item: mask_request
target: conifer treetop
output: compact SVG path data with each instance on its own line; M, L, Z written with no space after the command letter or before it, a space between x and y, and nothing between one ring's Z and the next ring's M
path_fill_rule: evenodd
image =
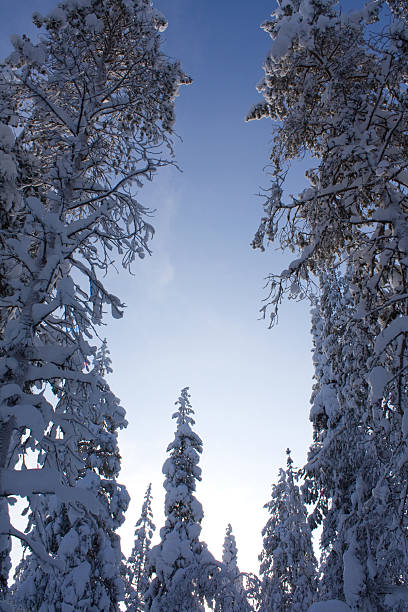
M287 448L287 470L280 469L278 483L273 485L271 499L265 506L269 512L270 516L262 532L263 540L263 549L259 558L261 562L260 571L262 577L261 598L261 612L277 611L283 612L289 609L293 612L302 612L313 602L316 595L316 560L314 555L310 529L307 522L307 511L297 482L299 478L293 468L293 461Z
M237 557L238 553L237 548L235 537L233 533L231 524L228 524L224 540L222 560L223 564L231 571L238 571L239 574L237 563Z
M192 426L195 424L195 420L189 415L194 414L194 412L191 405L189 399L192 396L188 393L189 387L182 388L181 395L175 403L178 407L177 412L173 413L172 418L177 420L177 425L180 426L186 424Z
M151 548L151 540L156 527L153 523L153 515L151 506L152 496L150 483L146 491L142 508L141 514L136 523L134 545L131 554L126 563L124 570L125 596L125 601L126 609L130 612L142 612L145 610L144 597L149 585L148 566L148 554Z
M201 469L198 465L199 457L202 452L202 439L191 429L195 422L191 415L194 413L189 400L190 396L187 387L181 390L181 395L175 403L178 409L172 416L177 422L177 427L174 439L167 447L167 451L170 455L163 465L163 471L165 478L164 487L166 491L165 510L167 518L166 526L175 525L179 520L183 523L195 522L198 533L201 529L199 525L203 516L202 506L192 494L196 489L196 480L201 481Z

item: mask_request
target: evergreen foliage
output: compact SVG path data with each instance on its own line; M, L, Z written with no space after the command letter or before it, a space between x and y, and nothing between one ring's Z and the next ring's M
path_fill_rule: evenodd
M117 430L125 425L124 412L104 379L106 372L110 371L109 353L105 341L96 356L93 371L97 385L91 392L89 385L79 385L75 382L66 382L61 392L61 398L56 410L72 417L73 423L84 416L84 406L89 407L88 421L84 424L90 433L87 439L81 441L79 449L81 463L77 462L78 478L70 484L88 492L98 498L102 510L95 516L82 507L60 502L56 496L43 496L33 500L26 510L29 514L29 527L33 538L41 543L49 555L59 560L61 569L42 563L33 552L25 557L16 570L16 581L13 587L13 602L24 610L45 612L50 609L67 612L77 610L111 611L118 610L118 602L123 599L123 586L120 574L122 559L119 536L114 532L123 522L129 499L125 489L115 482L120 468L120 458L117 446ZM78 456L65 444L58 456L60 466L66 474L73 474L71 462Z
M249 610L249 608L243 583L243 577L238 567L238 551L234 534L233 535L231 524L228 524L224 540L222 557L223 571L225 575L225 584L223 589L218 593L215 610L225 611L229 610L244 611Z
M174 439L167 448L169 455L163 466L165 495L165 525L160 531L161 542L153 547L149 555L150 571L153 578L145 598L147 610L153 612L163 612L169 609L181 612L204 610L204 600L212 598L211 576L217 571L218 565L204 543L199 540L203 515L202 506L195 496L196 482L201 480L201 470L198 465L202 447L202 441L192 429L195 422L192 416L193 412L189 399L188 387L183 389L176 403L177 410L173 415L177 425Z
M231 524L228 524L224 540L223 547L222 561L226 569L236 578L239 574L238 563L237 559L238 553L235 537L233 533Z
M144 605L144 595L149 586L148 555L151 548L151 540L156 527L153 523L153 517L151 505L152 499L150 483L146 492L140 518L136 523L134 545L131 554L126 563L124 576L125 588L125 600L126 610L134 612L143 612L145 608Z
M271 499L265 506L268 510L270 516L262 532L263 538L263 549L260 555L261 593L261 602L260 611L265 612L272 610L278 612L290 611L295 612L302 612L310 606L316 598L317 584L316 560L314 555L310 528L307 521L307 511L297 481L298 477L293 468L293 462L287 449L287 467L286 472L281 468L278 483L272 487L272 494Z

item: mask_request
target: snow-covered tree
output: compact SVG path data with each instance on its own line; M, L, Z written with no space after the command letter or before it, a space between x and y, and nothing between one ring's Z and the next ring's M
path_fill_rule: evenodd
M368 385L365 379L371 344L367 335L358 338L348 324L353 314L352 299L347 281L333 273L321 277L321 295L313 310L312 325L314 348L315 382L311 401L312 405L310 416L314 426L313 439L305 471L306 480L304 490L306 500L315 506L308 520L313 528L323 522L321 541L322 552L320 593L322 597L343 599L345 595L343 582L344 566L343 558L347 547L348 531L353 522L352 515L353 500L371 490L378 477L378 465L373 453L373 448L363 421L368 399ZM366 541L364 534L360 534L360 546ZM363 480L368 487L361 487Z
M8 206L9 219L1 226L0 270L8 270L7 286L0 296L1 323L0 352L0 463L1 481L0 529L1 585L7 580L8 536L14 534L30 546L37 556L58 570L62 569L57 557L48 555L42 542L10 526L6 502L16 494L29 498L32 506L37 495L56 494L62 503L82 504L97 520L104 506L92 487L78 485L78 477L85 478L81 448L92 436L85 425L91 420L88 406L77 406L78 414L58 409L66 386L88 387L84 397L98 388L98 379L91 367L95 349L88 342L102 320L106 303L116 318L122 316L120 299L110 293L101 280L117 252L125 269L148 250L148 241L153 231L134 192L162 166L171 163L171 137L174 118L173 101L180 84L188 81L177 62L171 62L160 51L160 33L166 25L163 16L154 10L149 0L92 0L80 2L65 1L44 18L37 14L33 17L42 34L40 44L34 44L26 37L13 37L14 51L0 71L0 121L19 128L17 152L3 151L0 174L9 178L1 183L3 201L17 204ZM8 126L1 126L3 146L14 147ZM72 454L68 468L62 469L59 457L65 447Z
M72 461L76 462L79 477L71 485L90 492L100 501L101 511L96 515L89 513L86 508L61 502L56 496L44 495L32 500L30 506L29 527L32 523L31 537L42 544L49 555L58 559L61 564L61 570L42 563L33 552L23 559L16 571L16 582L13 588L13 603L25 610L46 612L51 609L56 611L83 610L118 611L118 602L123 599L123 587L121 575L121 563L122 557L119 538L115 531L122 523L128 503L128 496L125 489L115 482L120 468L120 458L117 445L117 429L125 427L124 412L104 379L105 374L110 371L110 360L105 341L95 357L93 374L98 382L96 388L67 381L61 391L61 398L56 410L72 417L74 422L86 416L87 439L81 440L78 449L72 449L68 443L60 448L57 458L64 473L73 474ZM82 462L78 462L78 452Z
M134 546L125 566L124 580L125 584L125 603L127 611L138 612L144 612L144 595L149 585L149 574L147 558L151 547L151 541L155 527L153 520L153 515L151 505L152 497L150 484L146 492L140 518L136 522Z
M260 611L265 612L273 611L280 612L303 612L316 599L317 585L316 560L314 555L310 528L307 521L307 511L297 481L297 475L293 469L293 463L288 449L287 470L281 469L278 483L272 487L272 494L271 499L265 506L268 510L270 516L262 532L263 538L263 549L260 555L261 593L261 602Z
M315 303L312 313L313 357L315 372L314 377L315 381L311 400L312 406L310 418L313 423L313 442L310 449L306 469L306 481L303 489L306 501L314 506L308 521L313 529L324 521L321 542L323 579L318 590L321 596L343 598L343 557L345 542L340 522L349 509L350 501L361 457L355 451L356 437L351 423L345 428L339 392L341 385L339 368L343 368L343 343L350 305L345 296L346 292L336 275L333 273L321 281L322 292L319 302ZM360 418L361 411L356 413L356 421ZM362 356L364 360L365 350Z
M349 605L363 609L395 609L386 604L388 591L393 592L406 580L407 458L407 317L407 212L408 182L406 173L408 104L406 63L408 58L405 3L397 2L370 2L350 14L342 13L331 0L284 0L263 27L274 40L265 64L265 77L259 87L266 101L253 107L249 118L271 117L277 123L271 155L274 179L253 247L264 249L267 242L275 241L297 253L294 260L282 274L271 276L271 299L264 312L271 308L272 321L283 296L300 297L313 290L313 285L331 267L347 272L348 297L347 318L342 323L340 314L333 328L343 331L338 343L329 335L324 339L339 356L334 382L325 381L322 387L327 394L324 412L314 405L315 442L312 452L315 467L322 460L316 491L325 523L326 562L337 571L330 580L340 586ZM287 201L284 196L284 178L289 160L304 157L305 151L313 157L307 175L311 186ZM381 6L381 34L377 25ZM318 474L309 460L307 469ZM323 478L328 486L323 494ZM331 364L326 361L326 375Z
M170 455L163 465L165 495L165 525L160 531L161 542L152 548L148 556L152 581L145 597L146 612L164 612L170 610L177 612L200 612L204 610L204 602L210 605L217 588L220 563L216 562L204 543L199 539L203 514L202 506L195 496L196 482L201 480L201 470L198 465L202 447L202 441L192 428L195 422L192 416L193 412L189 398L188 388L184 388L176 403L177 409L173 416L177 424L174 440L169 445L167 450Z
M218 594L216 600L216 605L215 609L221 612L229 610L237 610L243 611L249 609L245 593L243 582L243 577L238 567L238 552L235 537L233 533L231 524L228 524L224 540L222 557L223 571L225 575L225 584L223 589Z
M238 552L235 537L233 533L231 524L228 524L224 540L223 547L222 561L225 567L234 577L238 577L240 572L238 566Z
M11 129L0 123L0 158L2 162L0 166L0 249L4 249L4 234L13 230L12 225L16 226L16 218L20 202L17 184L18 164L14 152L14 136ZM4 598L7 591L7 578L10 567L10 561L9 557L11 548L10 536L3 532L0 536L0 598ZM5 299L11 292L12 272L7 261L2 261L0 269L0 298ZM0 515L7 516L8 512L7 500L0 498ZM4 326L5 322L3 313L0 308L0 331Z
M322 597L346 599L350 606L359 605L364 609L394 610L394 604L387 607L384 597L398 574L400 582L406 582L406 572L401 562L406 544L406 518L398 515L398 500L393 499L391 486L403 477L404 472L391 474L387 472L394 446L391 439L379 439L373 434L367 414L370 392L367 376L373 345L373 330L353 325L354 305L347 276L340 278L332 273L321 277L322 293L313 313L315 384L312 396L311 418L314 428L314 439L305 468L306 480L304 490L306 500L315 506L310 518L312 528L321 522L323 527L321 540L322 552L320 593Z
M22 267L18 261L9 257L2 257L1 253L6 253L9 240L15 240L19 234L23 225L24 213L24 205L21 190L32 182L37 180L39 164L29 152L24 151L20 145L20 138L16 138L12 128L15 124L15 101L10 99L9 91L1 85L0 78L0 343L3 337L8 318L7 307L3 306L13 294L15 285L20 279L22 272ZM10 557L11 541L7 530L0 530L0 598L4 597L7 590L7 578L10 567ZM0 516L4 516L7 526L8 504L6 497L0 496ZM0 448L3 448L3 437L8 439L10 432L8 428L1 426L0 431Z

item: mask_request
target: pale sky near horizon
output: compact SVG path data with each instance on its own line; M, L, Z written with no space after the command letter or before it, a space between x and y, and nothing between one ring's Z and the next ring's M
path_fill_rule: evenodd
M215 556L220 558L226 525L231 523L236 537L241 571L257 571L262 528L268 517L262 505L268 501L279 467L286 465L285 449L290 446L296 466L304 464L311 439L311 426L308 419L312 374L309 304L283 303L279 325L271 331L259 318L265 275L285 268L289 259L270 248L263 255L249 247L262 213L261 200L256 194L268 184L267 166L272 124L267 120L245 124L244 118L251 105L260 98L254 87L262 76L261 67L271 41L259 27L276 5L273 1L156 0L155 5L168 17L169 27L163 35L165 52L178 59L195 83L182 89L176 103L176 157L183 173L169 167L139 194L141 203L156 211L152 220L157 232L152 244L153 256L137 263L132 277L123 272L110 274L107 286L128 305L123 320L109 321L100 334L108 339L114 371L108 382L126 409L129 426L119 437L123 466L119 480L127 486L132 500L121 535L123 552L128 555L133 543L133 530L148 482L153 482L154 518L158 532L163 523L163 478L161 470L175 425L171 418L181 387L189 386L196 417L196 430L205 444L202 459L203 480L196 493L204 508L203 538ZM10 51L9 36L31 31L30 22L32 11L46 13L57 3L53 0L2 0L0 50L3 57ZM292 173L287 192L296 193L306 183L300 168Z

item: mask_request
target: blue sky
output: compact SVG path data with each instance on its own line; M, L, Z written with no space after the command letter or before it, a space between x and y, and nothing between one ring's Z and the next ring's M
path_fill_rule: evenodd
M204 507L203 537L214 554L219 557L226 525L231 522L237 540L241 570L257 571L261 540L260 532L268 517L262 507L269 497L271 483L276 479L278 468L285 463L285 448L290 446L296 464L303 465L312 434L308 416L312 377L309 305L290 303L283 305L278 328L268 331L266 323L258 320L266 273L284 268L288 259L272 249L261 255L249 247L261 214L261 200L256 194L269 183L263 168L267 164L272 125L267 120L245 124L244 118L251 105L259 99L255 86L262 75L261 65L269 47L269 37L258 27L274 8L274 2L258 1L158 0L155 4L167 17L170 25L163 35L165 52L179 60L195 81L191 86L182 88L176 106L176 158L183 172L166 168L154 183L141 191L140 202L156 211L153 221L157 233L152 244L153 256L137 264L133 277L112 272L108 280L110 289L128 305L123 320L109 321L105 331L111 351L114 371L109 383L127 411L129 426L119 439L123 463L121 477L132 497L126 525L121 530L126 555L132 546L133 525L138 516L148 482L153 481L155 523L162 526L163 493L161 468L175 428L170 416L181 388L189 385L196 417L196 432L204 439L203 480L196 493ZM3 56L9 52L9 35L31 31L30 20L32 11L47 12L56 4L50 0L3 0L0 28L0 51ZM287 190L296 193L304 183L302 169L294 169Z

